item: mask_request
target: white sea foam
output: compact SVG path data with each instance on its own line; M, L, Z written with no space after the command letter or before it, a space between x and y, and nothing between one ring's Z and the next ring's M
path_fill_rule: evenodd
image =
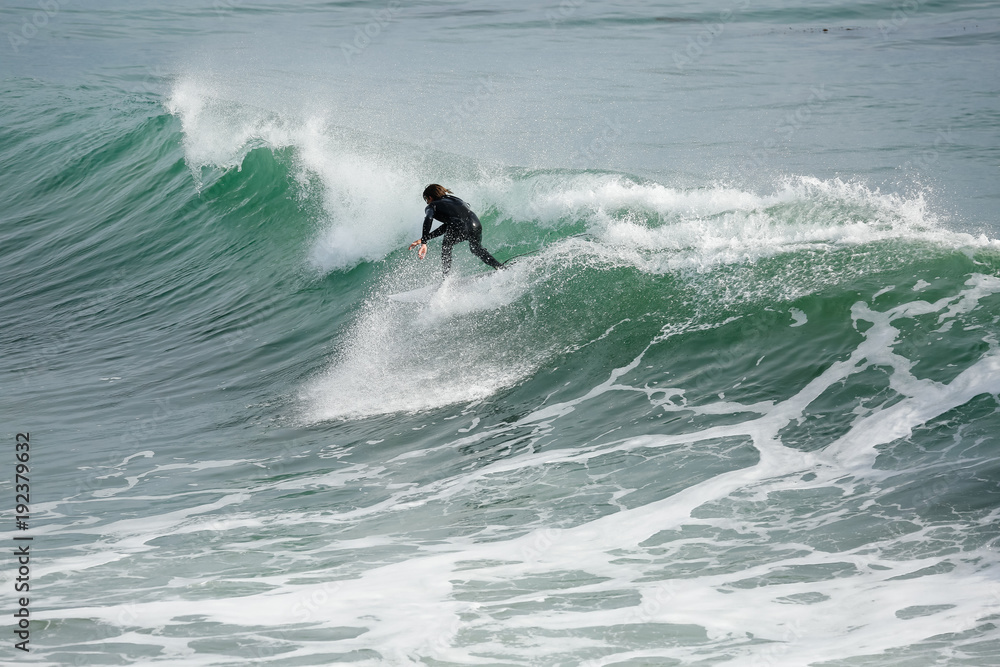
M989 547L931 549L938 542L959 545L967 524L900 515L904 528L840 547L825 547L815 536L853 519L887 520L862 509L873 505L868 489L892 473L874 467L874 450L981 394L1000 394L998 356L990 350L947 384L913 377L911 361L896 350L899 325L936 314L948 320L966 317L1000 289L995 276L974 275L957 294L933 302L913 301L884 310L860 301L851 312L856 323L869 323L855 349L784 400L746 405L723 400L693 407L684 401L685 386L634 386L625 381L659 345L686 334L733 323L667 325L641 354L580 395L485 429L457 424L455 439L373 464L337 463L335 470L258 482L241 494L207 492L203 503L139 520L120 520L75 532L101 535L100 547L84 560L61 559L52 569L97 568L112 559L125 560L162 539L200 531L233 538L248 529L293 525L314 535L308 547L286 537L239 543L238 548L289 560L284 571L231 580L259 587L238 595L198 595L215 577L202 573L169 581L170 595L128 603L60 605L61 617L95 619L124 631L119 640L160 648L168 660L217 664L174 639L218 623L237 628L264 656L273 651L308 661L323 655L375 650L379 654L359 664L419 664L431 660L468 664L557 661L574 654L581 665L609 665L633 658L794 665L902 650L951 633L959 646L998 637L985 620L1000 612L1000 588L992 568L997 558ZM585 507L588 489L635 455L647 465L710 453L712 441L741 440L756 449L758 460L690 483L680 490L643 503L620 503L630 489L617 489L618 509L602 516L576 516L555 526L544 516L522 525L481 525L481 532L420 539L418 527L460 521L468 504L515 508L524 493L543 503L548 488ZM643 435L549 449L530 445L614 394L632 394L667 412L730 416L734 419L685 433ZM782 429L803 419L811 405L827 391L872 368L887 368L900 400L857 420L823 451L803 452L782 443ZM253 506L255 496L300 489L329 490L368 483L388 489L377 503L319 511L304 508L275 514ZM387 485L424 466L423 458L499 440L509 447L514 433L524 433L525 449L483 464L412 483ZM346 537L336 531L367 526L364 536ZM616 639L624 631L637 638L624 647ZM986 516L978 526L985 530L996 517ZM132 628L161 628L151 636Z
M335 119L309 112L272 111L232 100L219 85L189 77L176 81L166 107L181 120L186 158L197 175L203 167L239 168L248 152L254 148L295 148L298 176L304 192L319 192L324 214L307 252L308 260L322 272L349 269L361 262L381 260L418 236L423 204L418 195L426 184L443 180L478 211L495 210L501 219L553 227L583 223L594 238L648 271L707 270L716 265L749 262L783 253L900 238L919 239L949 247L998 246L995 240L950 232L941 226L921 193L911 196L879 192L860 183L792 176L776 184L771 192L756 192L725 184L685 190L614 174L499 171L443 154L427 154L412 147L385 144L382 140L338 127Z

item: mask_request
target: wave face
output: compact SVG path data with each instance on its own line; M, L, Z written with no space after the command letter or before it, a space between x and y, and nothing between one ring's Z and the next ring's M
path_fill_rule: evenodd
M682 30L680 53L718 15L698 4L641 20L620 7L564 3L548 18L541 9L409 7L382 27L344 78L339 103L307 103L311 82L275 65L258 89L242 87L246 71L185 66L134 92L134 72L94 75L85 84L28 77L5 77L0 88L1 403L13 433L30 431L34 493L30 533L41 557L33 570L32 650L45 665L80 662L189 665L994 665L1000 652L1000 220L977 217L982 201L957 209L941 203L989 146L964 155L957 139L921 167L945 185L905 178L890 188L878 174L822 169L835 150L792 151L815 169L760 169L744 177L707 176L688 164L655 170L628 156L634 127L613 138L621 151L576 151L577 160L485 160L458 145L428 144L401 131L411 99L350 111L351 85L362 87L408 20L454 32L534 44L541 35L582 48L619 31ZM886 57L923 48L996 49L991 43L906 13L895 30L848 35L856 6L788 12L768 4L741 9L685 71L706 67L683 81L713 81L712 59L745 40L785 47L822 35L809 21L840 21L844 37ZM472 204L484 224L484 246L509 266L491 273L460 244L452 277L441 278L437 240L421 262L405 247L419 234L426 183L441 182ZM262 20L286 37L287 10L274 4L226 4L221 19L201 8L149 9L161 20L135 27L155 48L181 25L252 29ZM332 22L351 38L370 21L369 6L347 6ZM502 90L480 148L508 136ZM56 14L52 39L106 15ZM683 152L660 136L634 146L664 162ZM831 113L842 127L864 108L833 105L812 111L813 123ZM456 144L474 141L476 118L452 117ZM592 92L576 78L564 95L584 102ZM920 5L958 21L967 11ZM781 90L759 73L754 82L771 93ZM328 9L298 7L319 22Z

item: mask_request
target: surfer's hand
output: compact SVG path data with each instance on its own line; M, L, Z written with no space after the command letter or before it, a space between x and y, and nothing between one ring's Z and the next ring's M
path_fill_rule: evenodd
M421 246L418 252L418 256L421 260L425 258L427 251L427 247L425 243L424 244L420 238L412 243L411 243L408 249L412 249L417 246Z
M427 244L423 243L421 239L418 240L411 243L408 249L412 249L417 246L421 246L418 251L418 255L419 259L424 259L426 255L427 251Z

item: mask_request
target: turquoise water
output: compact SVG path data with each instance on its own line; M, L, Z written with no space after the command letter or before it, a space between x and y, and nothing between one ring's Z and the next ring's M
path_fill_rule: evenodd
M0 235L2 412L9 470L0 480L9 504L3 540L32 536L30 653L14 649L13 620L0 654L10 664L319 665L1000 665L1000 403L1000 141L997 105L1000 8L988 3L677 3L268 3L88 3L55 0L0 7ZM501 260L519 258L505 271L470 281L485 268L460 247L453 278L441 283L437 241L423 263L405 248L420 232L423 186L440 181L472 204L484 223L484 245ZM28 531L14 531L14 434L31 432L31 515ZM7 608L15 606L13 559L1 568ZM434 284L419 303L389 297Z

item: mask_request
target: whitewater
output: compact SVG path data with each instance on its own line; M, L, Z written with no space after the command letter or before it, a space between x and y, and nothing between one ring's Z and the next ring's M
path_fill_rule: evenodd
M1000 665L1000 235L996 98L1000 11L977 3L787 5L773 2L652 3L184 3L6 4L0 14L7 35L0 73L0 278L0 407L6 443L4 547L31 542L29 602L19 602L16 560L0 565L4 608L31 610L23 625L8 614L0 662L48 665L813 665L825 667ZM492 274L460 244L452 277L442 278L436 240L424 262L406 248L421 232L423 187L440 182L469 203L483 221L485 247L508 267ZM16 509L16 441L30 432L30 501Z

